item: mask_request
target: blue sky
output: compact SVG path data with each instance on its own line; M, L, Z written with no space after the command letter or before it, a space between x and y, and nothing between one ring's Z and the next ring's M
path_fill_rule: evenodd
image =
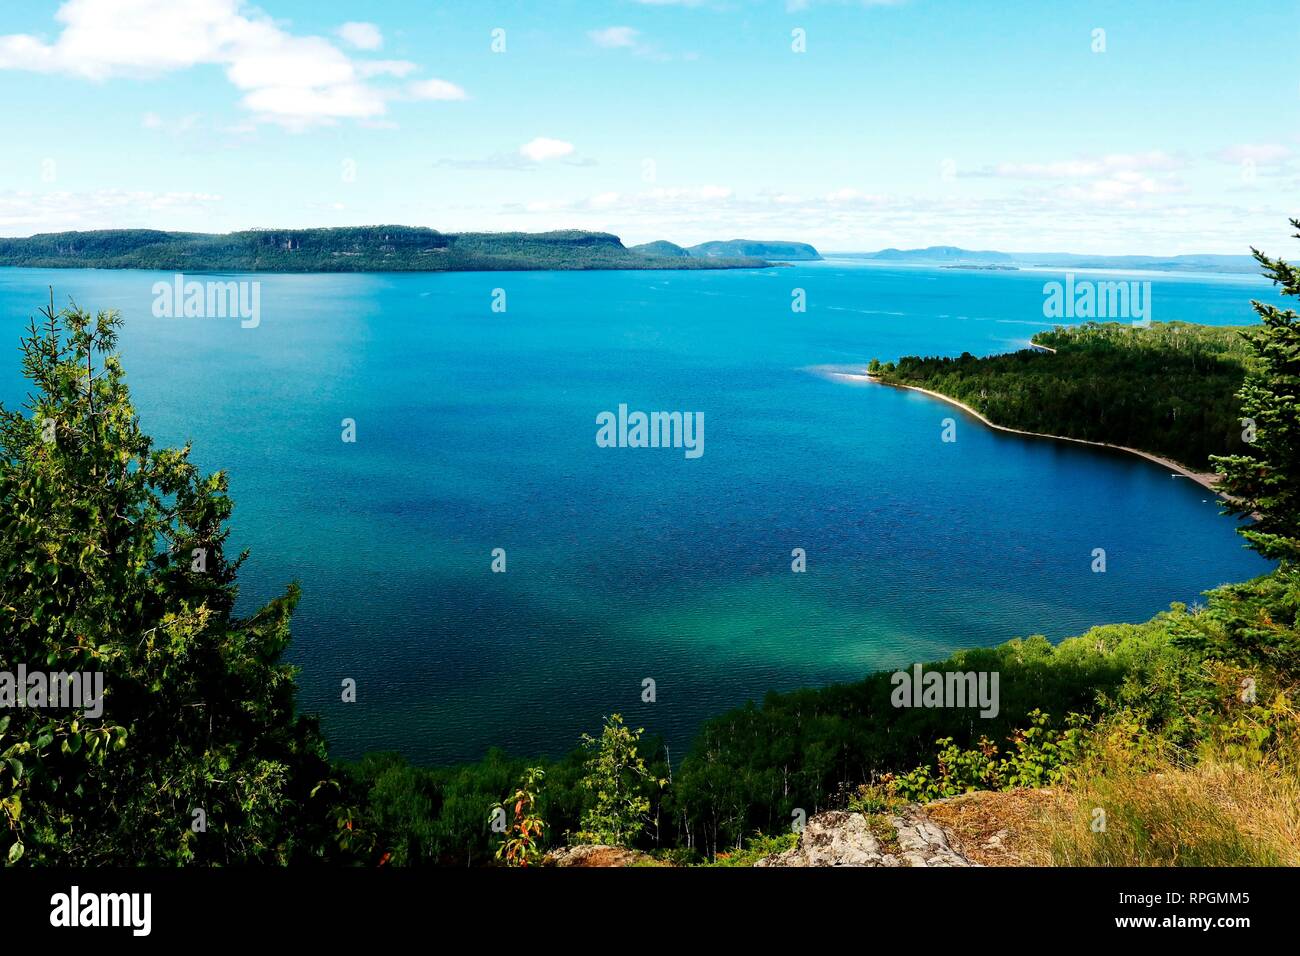
M944 244L1026 251L1126 253L1244 252L1249 243L1288 253L1286 217L1300 215L1300 9L1295 1L1230 4L1201 0L1078 3L818 0L611 0L607 2L370 2L329 0L72 0L62 3L27 1L0 12L0 87L6 147L0 154L0 234L132 226L219 231L249 227L405 223L450 230L585 228L612 231L630 243L665 238L684 243L731 237L796 239L839 250Z

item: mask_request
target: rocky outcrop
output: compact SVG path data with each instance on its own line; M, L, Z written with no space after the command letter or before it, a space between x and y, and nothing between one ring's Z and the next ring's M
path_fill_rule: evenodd
M766 857L753 865L763 867L951 867L1048 866L1053 862L1042 841L1042 818L1054 807L1055 790L1022 788L1008 791L979 791L873 814L851 811L826 811L812 816L793 849ZM605 845L584 845L560 848L547 855L542 865L589 867L660 866L672 865L639 851Z
M657 865L655 860L647 854L636 850L606 845L584 844L575 846L558 848L547 854L543 861L543 866L570 867L624 867L642 865Z
M754 865L762 867L811 867L834 866L891 867L966 867L979 865L954 849L944 828L926 817L918 807L908 807L897 812L872 815L848 811L831 811L818 814L809 819L795 848L763 859Z

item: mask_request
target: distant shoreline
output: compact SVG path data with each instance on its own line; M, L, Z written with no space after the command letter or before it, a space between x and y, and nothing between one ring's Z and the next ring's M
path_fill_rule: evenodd
M677 265L620 265L579 267L514 265L509 267L482 266L448 269L396 268L346 269L280 269L221 267L188 267L176 266L160 267L127 265L31 264L15 264L0 262L0 270L129 272L179 274L186 276L369 276L535 273L604 273L759 271L791 267L795 263L774 261L759 264Z
M1230 496L1218 489L1217 485L1222 476L1214 472L1201 472L1173 460L1131 447L1064 436L1033 432L1000 425L993 422L971 407L944 394L915 386L886 382L867 373L836 372L832 374L857 381L863 381L899 389L918 392L957 407L990 428L1002 432L1029 437L1049 439L1117 450L1135 455L1157 464L1192 480L1225 500L1232 500Z
M629 248L614 234L576 230L524 233L441 232L426 227L376 225L303 229L259 229L221 234L128 229L44 233L26 237L0 238L0 266L25 268L128 269L181 273L300 274L570 271L658 271L766 269L793 261L820 260L820 254L809 244L788 241L732 239L685 247L663 240Z

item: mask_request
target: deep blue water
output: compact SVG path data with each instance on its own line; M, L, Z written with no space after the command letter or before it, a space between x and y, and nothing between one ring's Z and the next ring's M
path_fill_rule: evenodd
M996 433L924 396L868 385L848 385L808 370L915 354L988 354L1020 347L1044 321L1042 283L1059 275L877 267L832 261L770 271L255 276L262 283L261 326L244 330L236 320L153 318L151 286L169 273L0 269L0 319L10 344L54 285L57 300L125 313L121 351L144 427L162 443L192 441L199 464L228 471L235 504L234 546L252 549L241 576L241 601L248 609L296 578L304 588L290 657L301 666L302 706L322 714L335 754L396 749L423 763L475 758L492 744L517 753L564 752L612 710L684 747L702 719L771 690L857 678L868 671L1039 632L1057 640L1098 623L1139 620L1215 585L1266 571L1202 487L1134 456ZM1253 277L1140 276L1153 281L1153 318L1239 325L1254 319L1247 300L1270 296L1269 285ZM598 449L595 416L618 408L704 412L706 453L692 461L675 449ZM0 364L0 399L12 407L25 393L14 349ZM357 679L358 703L339 702L340 680ZM956 443L940 442L941 419L958 418ZM490 573L491 549L506 549L508 572ZM807 550L808 573L791 573L791 549ZM808 312L791 313L792 288L807 290ZM1107 550L1107 573L1091 573L1092 550ZM357 442L342 442L342 418L357 421ZM506 289L507 312L491 311L493 288ZM657 702L640 700L645 677L657 681Z

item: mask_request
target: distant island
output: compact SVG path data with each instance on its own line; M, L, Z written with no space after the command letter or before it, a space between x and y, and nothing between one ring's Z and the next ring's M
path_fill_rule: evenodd
M823 258L811 244L796 242L746 240L737 239L724 241L711 241L688 247L684 247L662 240L631 247L633 251L645 255L694 258L708 260L757 258L786 261L817 261Z
M1133 255L1112 256L1065 253L1006 252L991 250L969 250L953 246L932 246L915 249L890 248L874 252L841 252L829 253L834 257L904 264L949 266L955 268L999 268L1009 270L1021 268L1058 268L1231 273L1257 273L1258 265L1251 255L1190 254L1161 257Z
M743 240L707 243L687 249L666 240L628 248L613 234L570 230L536 233L445 233L425 227L384 225L376 226L300 229L262 229L222 234L131 229L38 234L27 238L0 238L0 266L43 268L85 268L167 270L198 272L314 272L584 270L712 269L761 268L775 264L772 259L820 259L816 249L804 243Z

